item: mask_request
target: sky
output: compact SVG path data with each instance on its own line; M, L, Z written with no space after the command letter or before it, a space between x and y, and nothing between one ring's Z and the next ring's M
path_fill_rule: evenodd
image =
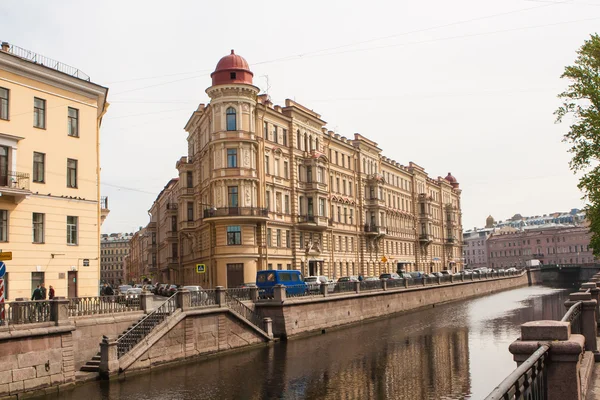
M561 104L557 96L569 83L559 78L563 70L575 60L577 50L600 25L600 0L465 0L377 1L339 0L290 2L272 1L147 1L4 0L0 1L0 39L81 69L96 83L108 87L110 108L102 122L101 141L102 194L108 196L111 213L102 226L103 233L135 231L149 221L148 211L160 190L177 172L175 162L187 153L185 124L199 103L209 103L205 90L218 60L233 49L250 63L255 85L268 92L276 105L290 98L321 114L329 129L351 139L357 132L378 143L384 155L406 165L411 161L423 166L433 179L451 172L460 181L464 230L483 226L488 214L501 221L515 214L538 215L584 207L575 177L569 169L569 145L561 141L570 123L556 124L553 112Z

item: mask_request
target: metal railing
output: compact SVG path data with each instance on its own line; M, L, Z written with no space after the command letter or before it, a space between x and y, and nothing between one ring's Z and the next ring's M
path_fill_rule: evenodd
M52 321L51 310L51 305L52 301L44 300L39 300L37 301L17 301L4 303L0 303L0 326L26 324Z
M140 310L140 299L138 294L130 294L129 295L97 296L69 298L68 311L68 316L71 317L83 316L136 311Z
M249 216L268 217L268 208L240 207L226 207L224 208L210 209L204 210L203 214L204 218L220 217L229 216Z
M34 52L11 44L7 52L16 56L27 60L56 70L66 74L86 81L90 81L90 77L79 69Z
M337 282L335 285L334 289L334 293L353 292L355 291L355 282L351 281L346 281L348 282Z
M387 279L386 282L386 286L389 290L389 288L394 288L405 287L406 283L405 284L405 279ZM410 282L412 279L407 280Z
M203 289L199 291L190 292L190 307L199 307L216 306L217 304L216 290L212 289Z
M27 173L12 171L8 171L0 171L0 187L7 187L13 189L24 190L28 191L30 188L30 175Z
M581 314L582 310L583 302L579 301L572 305L562 318L560 322L570 322L571 326L571 334L582 334L582 321Z
M251 299L250 295L251 289L249 288L230 288L226 290L231 296L236 298L240 300L249 300Z
M484 400L510 400L515 399L542 400L546 399L546 393L547 367L549 359L549 345L543 344L537 350L493 390Z
M173 314L177 308L176 299L176 293L170 297L159 307L135 325L129 329L121 336L117 340L117 358L120 358L128 352L147 336L152 330L169 316Z
M318 291L314 290L311 290L311 286L304 284L297 285L290 285L285 287L286 293L287 298L307 297L314 296L321 296L320 287Z
M226 306L232 311L238 314L259 329L264 332L265 331L264 327L263 318L257 311L253 310L248 307L242 302L236 298L231 296L229 293L225 292Z
M382 284L380 280L375 280L371 281L361 281L360 284L360 290L362 291L375 290L381 290L382 288Z

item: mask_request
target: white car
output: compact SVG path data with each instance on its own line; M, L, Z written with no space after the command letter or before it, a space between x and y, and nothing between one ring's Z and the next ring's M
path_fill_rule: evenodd
M335 283L326 276L309 276L304 279L304 281L308 287L309 292L320 292L320 284L324 283L328 284L328 292L333 292L335 288Z
M196 299L201 300L199 301L204 302L208 299L208 295L205 291L204 292L202 287L198 285L194 285L190 286L185 286L181 287L181 289L185 289L189 291L191 296L193 300Z

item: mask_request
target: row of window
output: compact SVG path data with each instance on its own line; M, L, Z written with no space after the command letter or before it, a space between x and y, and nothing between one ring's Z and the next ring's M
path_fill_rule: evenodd
M106 246L103 245L101 247L101 253L102 255L115 254L127 254L129 253L129 249L125 248L126 249L106 249L102 248Z
M45 175L46 167L45 169L46 153L34 152L33 155L33 182L38 183L45 183ZM78 160L69 158L68 157L66 166L67 170L66 172L67 180L66 184L68 188L77 188L78 182Z
M33 106L33 126L42 129L46 129L46 110L47 108L45 99L34 97ZM79 110L71 107L67 107L67 118L68 136L79 137ZM9 120L10 102L10 93L9 89L0 87L0 119Z
M555 254L574 253L587 252L591 251L590 246L588 245L582 245L578 246L559 247L557 248L553 247L546 248L546 254ZM511 249L513 250L493 251L491 253L491 258L495 258L508 256L527 255L531 255L532 251L531 249ZM537 247L537 254L543 254L543 251L541 247Z
M45 213L34 213L32 215L32 243L42 244L45 243ZM78 216L67 216L66 222L67 234L67 244L72 245L78 245ZM9 242L9 235L8 222L9 214L8 210L0 210L0 242Z

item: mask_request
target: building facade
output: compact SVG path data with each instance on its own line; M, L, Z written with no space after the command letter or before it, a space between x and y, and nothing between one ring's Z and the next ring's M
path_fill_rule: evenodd
M131 278L128 273L126 266L126 259L130 252L130 242L133 234L129 233L114 233L112 234L102 234L100 243L101 251L101 264L100 283L107 283L113 286L130 283Z
M587 226L573 226L547 225L524 230L499 230L491 234L487 242L487 249L489 256L489 267L494 268L517 267L525 267L528 260L538 260L544 264L591 264L596 262L589 244L591 235Z
M477 268L488 267L488 263L487 242L488 236L492 233L493 229L489 228L483 229L475 229L467 231L463 234L463 249L465 268L473 269Z
M188 154L176 163L180 179L170 181L150 209L151 219L145 230L147 259L139 262L140 277L151 275L155 281L230 287L255 280L257 269L298 269L305 275L323 274L332 277L361 274L365 276L404 270L438 271L446 269L462 269L461 205L459 184L453 176L430 178L422 167L412 162L405 166L383 155L376 143L359 134L350 139L327 130L320 115L290 99L286 100L284 107L275 105L252 84L253 75L244 59L233 53L221 59L212 75L212 85L206 91L212 101L208 105L200 104L186 125ZM205 265L205 273L197 273L197 264ZM142 235L135 234L133 239L141 242Z
M43 282L54 287L57 296L97 296L100 274L100 225L108 213L108 202L100 196L99 138L101 121L108 107L106 100L108 89L93 83L79 70L7 43L2 43L0 51L0 247L4 252L12 251L12 260L6 262L5 293L8 300L20 297L29 298L34 288Z

